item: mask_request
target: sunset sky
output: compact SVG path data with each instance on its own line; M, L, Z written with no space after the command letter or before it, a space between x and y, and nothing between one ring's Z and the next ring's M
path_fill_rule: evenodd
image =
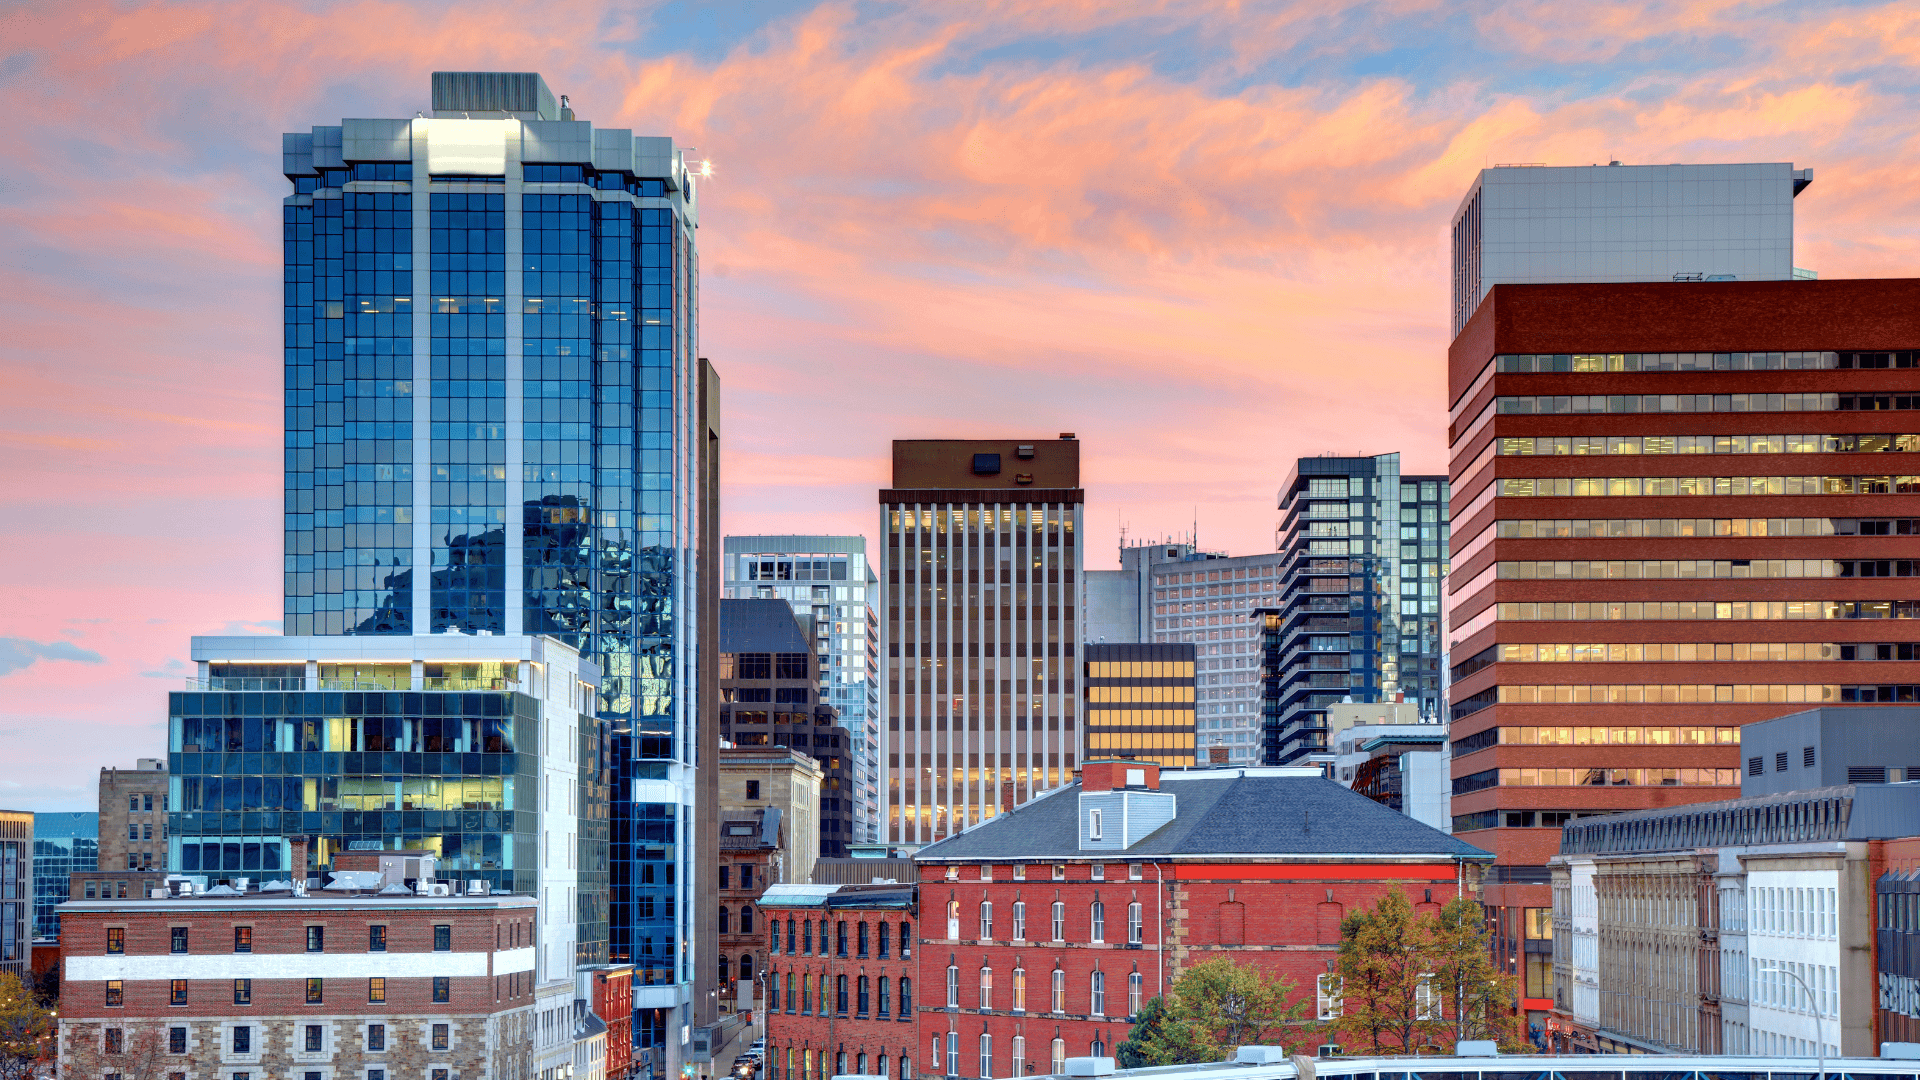
M1198 532L1201 545L1239 555L1271 550L1275 491L1296 456L1401 451L1407 472L1444 469L1447 223L1462 193L1483 165L1783 161L1817 170L1798 206L1796 263L1831 277L1911 276L1920 228L1920 8L1911 3L1132 3L795 3L39 2L0 1L0 484L0 808L92 810L96 769L164 753L165 691L180 687L191 634L280 631L280 134L350 117L411 116L427 107L431 70L536 70L593 123L672 137L715 165L702 194L702 348L724 377L725 531L873 533L891 438L1078 434L1085 445L1089 568L1113 566L1117 539Z

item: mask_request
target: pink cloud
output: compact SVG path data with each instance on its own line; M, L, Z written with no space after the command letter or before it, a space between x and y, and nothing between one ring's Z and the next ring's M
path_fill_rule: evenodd
M1830 276L1911 272L1919 213L1911 122L1917 14L1900 4L1839 10L1733 2L1502 5L1468 18L1443 4L992 3L869 8L834 2L781 18L719 50L658 42L654 8L559 0L530 23L521 4L473 3L238 4L188 1L22 8L7 15L8 44L24 65L0 86L0 139L37 151L15 162L0 204L0 446L0 530L24 556L0 567L0 634L45 641L65 629L103 664L37 664L9 675L0 739L0 797L78 809L104 743L127 758L153 753L168 662L184 658L187 634L276 620L279 608L279 134L356 115L408 115L427 105L427 72L450 67L540 71L594 123L672 135L718 163L702 195L703 345L725 381L725 527L732 532L873 531L890 438L1075 433L1086 442L1089 565L1107 564L1122 523L1137 537L1200 528L1202 541L1242 554L1270 547L1274 489L1299 455L1401 451L1408 472L1444 469L1445 246L1448 217L1477 168L1496 161L1791 160L1820 170L1799 208L1802 260ZM1352 60L1436 45L1487 58L1456 73L1352 74Z

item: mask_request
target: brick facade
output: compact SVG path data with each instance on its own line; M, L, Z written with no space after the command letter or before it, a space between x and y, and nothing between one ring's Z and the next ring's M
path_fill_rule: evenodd
M632 965L606 965L582 969L589 1007L607 1026L605 1074L607 1080L625 1080L633 1069L632 1024Z
M100 814L98 867L102 870L141 870L166 871L168 864L168 771L158 759L140 759L135 769L101 768L97 790Z
M534 901L528 897L294 896L285 893L63 904L61 1059L63 1075L99 1080L114 1073L191 1080L525 1080L529 1067Z
M913 886L776 887L762 898L770 958L766 1015L767 1080L824 1080L837 1073L884 1074L906 1080L914 1075L920 980L916 972L918 919ZM805 895L797 904L784 898L794 892ZM845 949L841 948L840 926L845 925ZM845 979L845 1001L839 995Z
M913 1062L916 1069L959 1078L1000 1078L1063 1072L1065 1058L1113 1056L1145 1002L1170 990L1185 970L1217 956L1227 955L1292 984L1294 997L1307 1003L1306 1023L1280 1039L1290 1051L1312 1053L1317 1042L1315 989L1336 958L1343 917L1400 888L1419 911L1430 912L1468 890L1466 864L1491 857L1324 779L1317 770L1266 768L1161 770L1150 762L1088 761L1074 787L1032 802L915 855L921 913Z

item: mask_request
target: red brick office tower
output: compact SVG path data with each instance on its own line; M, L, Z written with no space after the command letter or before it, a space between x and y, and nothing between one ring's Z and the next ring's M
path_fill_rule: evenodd
M770 887L759 899L767 930L766 1080L824 1080L836 1074L882 1075L913 1080L916 1021L915 939L917 914L915 885L905 884L837 885L781 884Z
M1920 546L1920 352L1920 280L1495 285L1451 346L1449 363L1453 562L1448 587L1455 835L1498 856L1485 894L1507 969L1520 976L1528 1010L1550 1008L1549 859L1570 817L1733 798L1744 770L1802 768L1803 762L1746 760L1737 742L1740 726L1826 703L1913 702L1920 679Z
M961 1077L1009 1077L1063 1072L1066 1057L1112 1056L1144 1002L1170 988L1184 969L1223 954L1291 979L1301 994L1313 996L1336 956L1342 917L1399 887L1421 911L1433 911L1465 889L1465 862L1486 862L1491 856L1327 780L1317 768L1240 767L1167 770L1136 760L1087 761L1080 781L917 853L923 919L918 959L917 1070Z

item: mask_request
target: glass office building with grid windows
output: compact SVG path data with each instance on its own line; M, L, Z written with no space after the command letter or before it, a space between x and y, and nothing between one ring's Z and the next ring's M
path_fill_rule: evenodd
M662 1044L693 977L690 853L702 639L707 638L696 584L711 504L703 470L718 434L711 371L697 355L697 180L673 140L592 126L530 73L434 73L432 109L413 119L352 119L284 136L285 202L285 633L419 639L433 635L552 636L598 668L597 735L612 803L606 826L604 911L580 907L579 919L607 925L605 952L593 960L636 963L637 1043Z
M1263 755L1267 765L1330 761L1328 707L1337 703L1416 702L1423 721L1439 724L1444 720L1441 589L1450 560L1447 526L1450 489L1445 475L1402 475L1398 453L1374 456L1301 458L1280 491L1280 552L1284 560L1282 600L1278 606L1256 609L1252 616L1261 632Z

